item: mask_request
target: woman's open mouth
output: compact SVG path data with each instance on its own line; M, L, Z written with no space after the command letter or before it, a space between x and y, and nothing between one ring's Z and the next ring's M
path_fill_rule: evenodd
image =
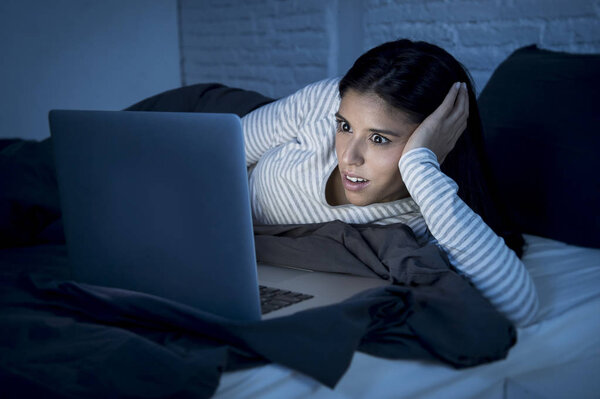
M349 175L344 173L343 176L342 181L345 189L349 191L359 191L365 188L370 182L370 181L361 177L353 175Z

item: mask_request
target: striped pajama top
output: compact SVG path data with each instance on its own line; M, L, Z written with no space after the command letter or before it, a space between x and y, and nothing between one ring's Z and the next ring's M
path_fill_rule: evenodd
M247 164L250 168L249 183L252 211L255 222L265 224L292 224L317 223L338 220L348 223L375 223L379 224L404 223L414 231L420 242L434 242L444 250L453 266L470 280L473 284L496 308L517 325L523 326L533 322L538 306L537 294L531 278L520 259L457 195L458 185L441 171L435 155L427 148L414 149L403 155L399 163L399 170L411 197L395 201L361 206L349 205L330 206L325 197L326 184L337 164L335 149L336 122L334 115L338 110L340 101L338 89L339 77L314 83L285 98L261 107L242 118Z

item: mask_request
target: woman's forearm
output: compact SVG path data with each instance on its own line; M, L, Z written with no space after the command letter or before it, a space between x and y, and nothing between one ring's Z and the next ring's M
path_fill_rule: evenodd
M532 323L538 308L537 292L530 276L520 259L516 255L473 210L468 207L457 194L458 187L454 181L441 172L435 154L426 148L417 148L405 154L399 162L399 168L406 186L414 201L418 204L430 232L447 254L450 262L473 283L492 304L516 325L522 326Z

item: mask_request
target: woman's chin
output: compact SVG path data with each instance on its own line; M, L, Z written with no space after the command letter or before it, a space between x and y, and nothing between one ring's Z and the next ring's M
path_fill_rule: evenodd
M366 206L379 203L384 203L391 202L399 200L410 197L408 191L404 190L405 191L397 195L384 198L373 198L372 196L368 196L363 193L345 191L346 200L347 200L349 204L357 206Z
M348 193L350 192L346 192L346 198L351 205L360 206L365 206L370 205L375 202L370 201L370 200L363 195L358 194L354 192Z

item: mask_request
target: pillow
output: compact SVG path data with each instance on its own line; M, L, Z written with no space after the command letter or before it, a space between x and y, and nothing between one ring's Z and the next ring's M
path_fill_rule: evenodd
M600 247L600 55L574 54L544 50L533 45L516 50L496 69L478 99L484 134L485 146L501 200L507 207L514 224L524 233L542 236L581 246Z
M129 111L155 111L219 113L234 113L241 117L255 109L275 100L254 91L230 87L216 83L200 83L166 91L145 99L125 109Z
M40 142L28 140L15 139L3 141L0 151L0 248L28 245L45 242L43 239L38 239L38 235L49 225L60 217L60 207L52 151L52 145L49 138Z

